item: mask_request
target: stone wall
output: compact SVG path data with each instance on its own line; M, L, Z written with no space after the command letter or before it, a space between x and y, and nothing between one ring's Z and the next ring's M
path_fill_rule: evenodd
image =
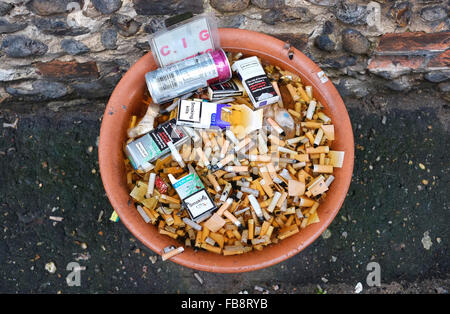
M5 0L0 2L0 108L30 108L46 106L55 111L65 106L88 105L97 101L104 103L121 77L133 63L149 50L147 35L159 29L168 16L189 11L194 13L215 12L221 27L243 28L271 34L291 44L306 54L325 70L343 96L362 97L381 90L400 92L427 86L438 90L450 101L450 35L449 0L418 0L402 1L380 0L375 1L327 0L196 0L189 1L169 0L164 1L144 0Z

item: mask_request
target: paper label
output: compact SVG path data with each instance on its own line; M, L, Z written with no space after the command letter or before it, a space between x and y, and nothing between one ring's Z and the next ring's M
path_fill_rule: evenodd
M211 33L211 29L207 19L205 18L200 18L179 26L171 30L162 33L153 37L153 43L156 48L152 51L159 60L161 67L186 59L193 57L200 53L203 54L214 50L214 42Z
M192 127L197 128L210 128L214 123L216 119L217 106L219 106L215 103L208 102L189 100L181 100L178 109L177 125L183 125Z
M207 193L205 189L204 189L183 200L192 216L192 218L195 219L200 216L209 211L215 209L215 206Z

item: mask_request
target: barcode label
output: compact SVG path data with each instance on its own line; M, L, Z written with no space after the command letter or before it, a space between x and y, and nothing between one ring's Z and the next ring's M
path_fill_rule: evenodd
M160 90L171 89L173 89L178 88L178 84L175 78L175 73L168 73L157 78L158 83L160 86Z

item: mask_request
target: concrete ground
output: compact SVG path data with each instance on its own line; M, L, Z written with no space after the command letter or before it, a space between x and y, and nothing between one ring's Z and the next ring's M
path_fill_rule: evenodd
M0 111L0 293L235 293L242 291L261 293L256 286L273 293L353 293L358 282L362 283L364 293L447 293L450 284L449 235L449 150L449 105L430 89L411 93L369 96L361 100L345 99L353 126L356 148L354 176L345 203L326 233L298 255L269 268L245 274L217 274L198 272L168 261L154 260L156 254L147 250L122 224L109 221L112 209L105 195L99 173L96 146L102 115L102 106L68 107L62 112L52 113L45 105L32 107L34 114L20 113L21 108ZM87 268L81 272L81 286L69 287L66 282L67 264L74 261ZM377 262L381 269L381 287L367 287L368 262ZM51 274L44 268L49 261L55 264L56 272ZM11 123L18 117L17 128L2 127L3 123ZM49 216L64 217L62 222L52 221ZM204 280L202 285L194 276L195 272Z

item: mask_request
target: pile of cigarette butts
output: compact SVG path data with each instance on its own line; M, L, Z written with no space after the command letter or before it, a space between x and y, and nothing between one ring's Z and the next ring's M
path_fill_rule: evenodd
M319 222L318 209L334 179L333 170L343 166L344 152L331 150L335 134L331 118L324 113L324 107L315 97L311 86L306 86L298 75L266 63L255 57L245 57L240 53L226 53L227 59L234 74L228 81L208 86L178 97L164 106L156 104L149 93L144 96L142 106L148 109L143 117L132 116L128 131L128 139L124 145L127 184L138 212L146 223L154 225L159 233L180 241L180 247L169 246L161 252L163 261L183 252L185 247L226 255L242 254L254 250L262 250L267 246L294 235L311 224ZM243 71L249 61L259 63L256 70L257 83L252 83L253 78ZM263 92L255 96L255 91L262 88Z

